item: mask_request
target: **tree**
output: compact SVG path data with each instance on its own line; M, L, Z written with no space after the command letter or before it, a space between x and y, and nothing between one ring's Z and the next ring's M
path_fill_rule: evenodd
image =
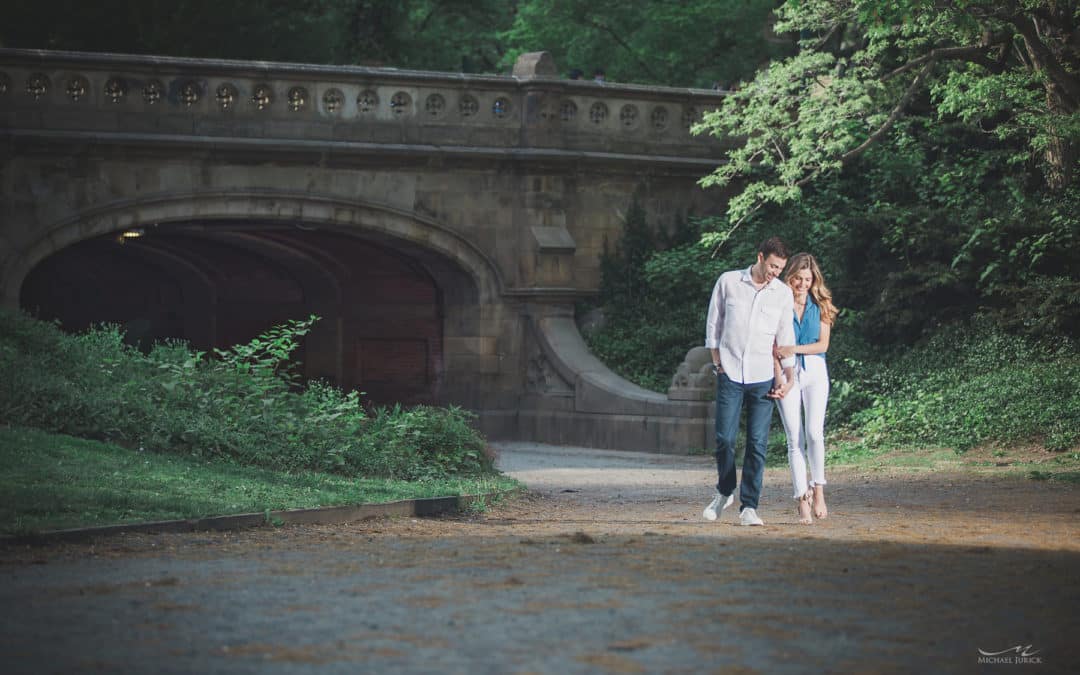
M499 32L508 28L513 18L513 4L498 0L333 0L344 21L343 51L340 57L344 62L454 72L496 72L504 53L504 46L496 39Z
M514 8L498 0L163 0L99 0L91 4L80 0L42 0L18 4L7 11L0 25L0 46L140 54L146 53L186 57L247 59L297 62L376 65L447 71L494 72L504 54L496 35L510 26Z
M739 179L748 181L728 212L735 226L767 203L783 204L798 198L801 188L823 175L849 166L888 135L903 116L916 112L935 116L940 121L961 120L1002 141L1020 140L1024 146L1012 160L1019 162L1040 154L1046 185L1060 190L1072 183L1075 160L1072 149L1080 135L1080 39L1077 1L1068 0L789 0L780 10L776 30L804 34L799 55L772 63L699 125L699 131L744 138L746 143L728 155L727 162L703 180L703 184L725 186Z
M79 0L41 0L17 4L6 9L0 28L0 45L11 47L198 57L296 61L322 63L333 62L340 45L336 7L340 0L298 0L294 2L263 0L244 2L237 0L102 0L90 3Z
M706 87L743 78L772 56L793 51L793 39L778 39L769 29L771 11L779 0L686 0L679 2L589 0L327 0L137 0L42 0L9 8L0 24L0 46L318 63L356 64L457 72L508 72L520 52L548 50L565 69L604 67L611 79L627 82Z
M508 47L504 65L509 65L522 52L546 50L551 52L557 64L566 70L579 68L589 77L595 68L603 68L609 81L704 87L737 81L774 56L792 52L792 39L779 39L769 31L770 13L777 5L777 0L686 0L679 2L657 2L650 0L522 0L518 5L512 27L500 36Z
M864 311L865 333L878 340L910 342L939 325L981 311L1018 330L1049 336L1080 333L1080 266L1073 252L1080 243L1080 198L1074 149L1080 137L1077 89L1080 41L1077 1L1045 0L791 0L780 10L777 31L800 31L801 53L772 63L705 117L698 130L742 140L719 168L701 183L734 188L726 219L717 219L702 241L717 251L740 226L759 236L763 223L826 257L850 308Z

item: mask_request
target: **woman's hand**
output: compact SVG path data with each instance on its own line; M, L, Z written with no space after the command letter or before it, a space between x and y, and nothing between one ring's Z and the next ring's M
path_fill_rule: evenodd
M773 353L775 358L780 359L784 359L789 358L795 355L795 346L778 346L774 344Z
M789 381L778 386L774 386L768 393L768 397L779 400L784 398L790 392L793 387L793 382Z
M770 398L778 400L784 398L793 387L794 383L793 381L788 381L779 375L778 377L774 379L773 385L770 389L767 395Z

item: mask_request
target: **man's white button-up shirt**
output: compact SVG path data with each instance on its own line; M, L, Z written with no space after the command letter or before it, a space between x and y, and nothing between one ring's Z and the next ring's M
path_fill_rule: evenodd
M773 378L773 345L788 346L795 344L793 321L794 313L793 293L788 285L776 277L759 291L754 285L750 269L725 272L717 281L710 301L706 329L706 348L719 349L721 368L730 380L742 384L762 382ZM780 362L785 368L794 366L795 358L791 357Z

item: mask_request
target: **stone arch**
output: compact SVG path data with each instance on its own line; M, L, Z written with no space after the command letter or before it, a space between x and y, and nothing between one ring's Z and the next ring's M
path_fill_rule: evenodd
M100 205L46 227L44 234L27 248L7 270L3 282L5 304L17 306L21 284L30 270L50 255L81 241L132 228L171 223L252 220L277 224L289 223L301 228L321 228L407 247L417 254L438 282L443 282L455 267L473 281L474 289L462 289L470 295L469 301L485 304L496 302L504 285L497 266L483 251L460 235L430 218L368 201L345 199L337 196L264 190L204 191L152 196Z

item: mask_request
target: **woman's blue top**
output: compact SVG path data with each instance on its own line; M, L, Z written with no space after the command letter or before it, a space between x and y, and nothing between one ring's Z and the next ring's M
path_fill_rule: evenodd
M815 343L820 339L821 318L820 309L811 296L807 293L807 300L801 321L797 318L797 314L793 313L794 328L796 340L796 345L803 345ZM799 353L797 357L798 367L805 369L805 355ZM819 356L824 359L825 353L812 356Z

